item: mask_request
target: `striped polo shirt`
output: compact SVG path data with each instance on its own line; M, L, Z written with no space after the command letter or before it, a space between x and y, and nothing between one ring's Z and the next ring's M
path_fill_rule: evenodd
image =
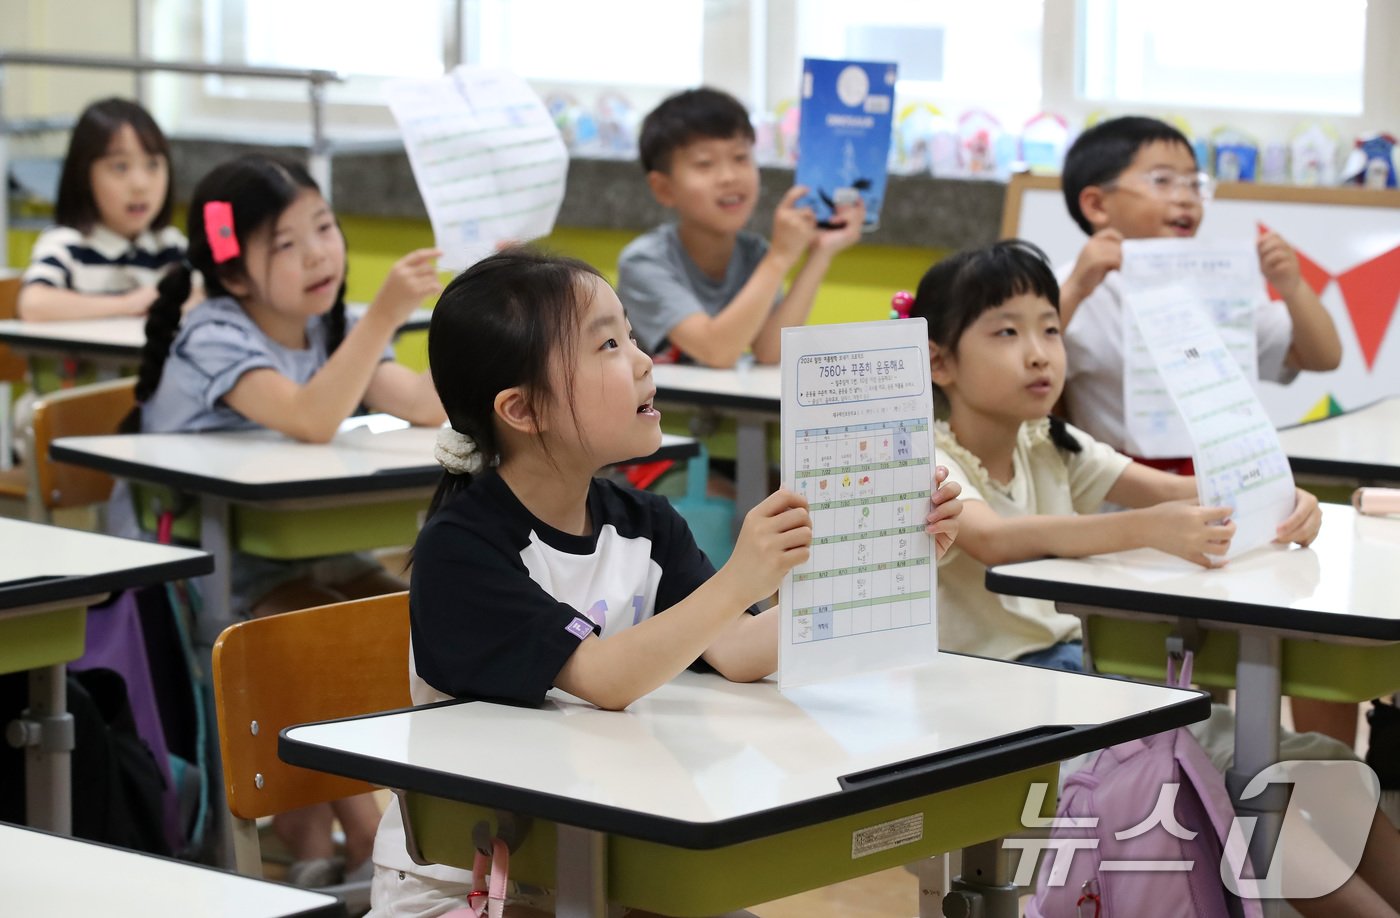
M133 241L98 223L86 235L73 227L57 226L44 230L34 244L30 264L23 275L23 284L37 283L87 294L120 294L144 286L155 286L169 266L180 261L186 248L186 237L172 225L157 231L146 230Z

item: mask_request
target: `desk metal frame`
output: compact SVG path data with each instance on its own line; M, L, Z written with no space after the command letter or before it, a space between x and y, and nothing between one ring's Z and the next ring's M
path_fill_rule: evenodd
M98 604L116 591L200 575L211 571L214 561L210 555L188 549L142 544L138 550L150 559L142 563L105 567L99 559L102 544L127 541L108 536L18 521L2 520L0 531L21 538L58 538L82 543L86 571L46 575L42 569L0 585L0 619L10 620L69 612ZM26 782L26 818L32 825L63 834L71 834L71 751L74 747L73 717L67 712L66 659L49 658L29 671L29 711L18 720L6 726L6 736L12 745L25 748ZM66 565L56 560L59 570Z

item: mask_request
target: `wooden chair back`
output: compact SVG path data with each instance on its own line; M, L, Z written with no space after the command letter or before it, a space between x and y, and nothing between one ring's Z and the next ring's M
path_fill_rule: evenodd
M374 790L372 785L282 763L277 754L278 733L287 726L411 706L408 684L409 627L408 594L403 592L264 617L235 624L225 630L213 648L213 676L219 740L228 806L234 817L247 820Z
M111 475L69 464L55 462L49 458L49 447L53 440L63 437L114 434L122 421L134 406L134 390L136 379L132 377L56 391L42 397L35 403L28 463L32 467L30 478L35 498L45 511L105 502L110 496L114 481Z
M0 381L13 383L22 381L26 375L27 363L10 348L0 343ZM0 319L13 319L17 317L17 301L21 284L20 277L0 278Z

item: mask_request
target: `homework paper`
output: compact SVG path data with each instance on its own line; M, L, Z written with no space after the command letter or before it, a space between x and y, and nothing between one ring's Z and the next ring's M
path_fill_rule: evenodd
M1225 344L1251 383L1258 379L1255 314L1266 293L1255 249L1247 244L1213 243L1196 239L1125 240L1121 273L1127 291L1155 288L1174 283L1185 285L1195 295L1214 322ZM1150 458L1180 457L1186 436L1173 403L1136 324L1124 320L1124 402L1127 440L1125 447L1130 454Z
M914 320L786 328L782 333L782 474L784 486L808 499L814 528L810 559L786 575L781 586L780 688L852 674L930 662L937 651L933 542L924 531L933 472L932 401L929 382L926 322Z
M500 242L529 240L550 233L563 198L568 160L566 148L550 115L524 80L509 72L461 65L443 77L430 80L396 80L387 87L388 104L401 130L412 170L433 227L436 245L444 254L439 263L443 269L460 270L492 253Z
M889 151L892 137L893 100L897 71L896 63L809 59L803 61L799 135L800 151L796 167L795 183L811 189L798 203L812 209L820 222L830 221L837 204L863 197L867 208L864 229L868 231L876 228L886 186Z
M1193 290L1180 284L1139 292L1128 298L1135 324L1140 327L1154 363L1181 418L1194 462L1200 504L1232 507L1236 530L1227 559L1272 541L1278 524L1293 510L1295 497L1291 470L1272 423L1254 390Z

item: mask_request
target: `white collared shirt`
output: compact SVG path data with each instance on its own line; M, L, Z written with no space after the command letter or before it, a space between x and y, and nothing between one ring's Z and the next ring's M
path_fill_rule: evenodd
M1123 286L1119 272L1110 272L1096 290L1081 302L1063 331L1067 362L1064 398L1069 420L1097 440L1132 455L1143 455L1129 435L1125 419L1123 332ZM1284 362L1292 342L1292 316L1283 302L1262 299L1255 315L1258 379L1287 385L1299 372ZM1062 266L1056 274L1062 285L1072 271L1073 264Z
M169 267L182 259L187 246L186 237L172 225L157 231L147 230L131 241L98 222L86 235L73 227L57 226L44 230L34 244L30 263L23 275L23 284L37 283L87 294L123 294L139 287L156 285Z

